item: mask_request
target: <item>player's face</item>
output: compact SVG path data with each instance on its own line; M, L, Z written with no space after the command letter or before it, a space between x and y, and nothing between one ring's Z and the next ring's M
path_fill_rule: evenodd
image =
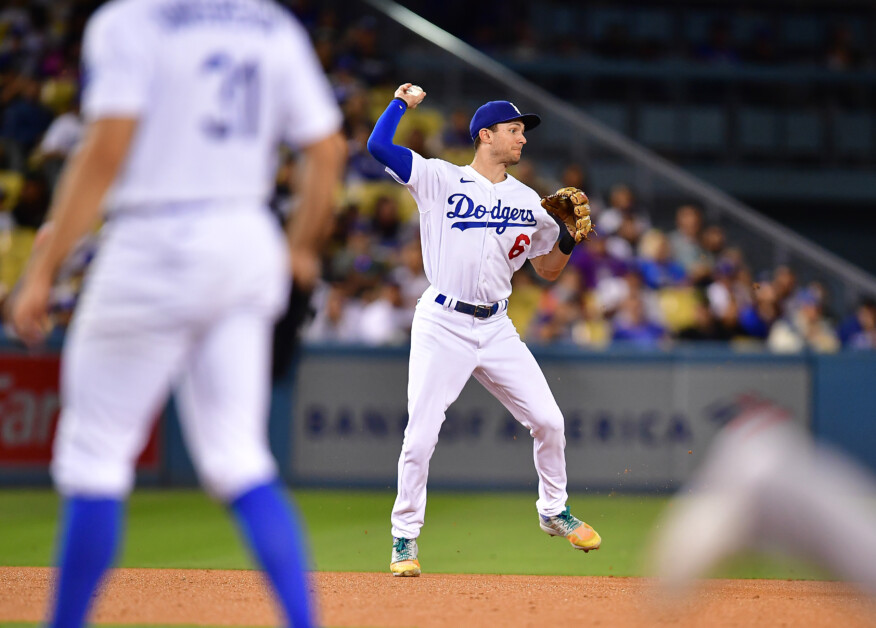
M510 121L512 122L498 124L496 130L493 134L493 141L491 145L491 151L496 161L510 165L516 164L521 160L522 147L527 141L524 135L524 126L522 122L518 121Z

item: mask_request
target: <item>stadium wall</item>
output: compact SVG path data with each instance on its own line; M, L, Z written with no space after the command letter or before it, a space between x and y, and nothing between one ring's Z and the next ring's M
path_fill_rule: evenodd
M720 347L697 348L645 353L617 348L601 354L553 347L534 350L567 420L567 461L571 491L670 492L685 480L700 460L714 434L727 419L766 400L786 408L797 422L809 426L818 437L842 448L876 471L876 353L810 354L787 356L736 353ZM288 375L273 387L270 439L285 480L299 486L395 488L396 465L406 419L407 348L369 349L346 347L305 348ZM530 435L507 411L472 379L449 410L430 469L430 487L456 489L531 489L536 484ZM39 355L26 354L5 341L0 346L0 485L41 485L49 483L48 466L59 404L57 343ZM175 408L171 402L158 422L150 444L139 461L140 485L185 486L196 482L195 474L185 450Z

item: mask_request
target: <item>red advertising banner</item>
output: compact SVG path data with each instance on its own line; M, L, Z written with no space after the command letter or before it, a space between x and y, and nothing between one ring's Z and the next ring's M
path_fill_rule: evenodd
M51 459L52 445L58 421L60 408L59 388L60 358L57 354L30 355L9 353L0 355L0 467L47 467ZM156 468L160 458L157 421L147 445L138 462L139 468Z

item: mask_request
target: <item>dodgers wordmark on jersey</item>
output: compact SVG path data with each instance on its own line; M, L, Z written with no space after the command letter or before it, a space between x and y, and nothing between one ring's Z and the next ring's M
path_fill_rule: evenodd
M240 0L124 0L104 6L90 22L85 36L83 53L86 83L82 108L87 120L116 116L137 116L140 120L137 136L107 204L109 211L156 203L214 199L265 202L272 190L276 166L276 149L281 141L299 147L327 136L340 126L341 115L303 27L275 3Z
M510 175L495 185L470 166L457 166L439 159L426 159L412 151L413 159L410 181L405 182L389 169L390 174L409 189L419 207L425 276L438 292L463 301L481 304L492 304L508 298L511 293L511 277L527 260L550 252L559 236L559 226L542 207L537 193Z

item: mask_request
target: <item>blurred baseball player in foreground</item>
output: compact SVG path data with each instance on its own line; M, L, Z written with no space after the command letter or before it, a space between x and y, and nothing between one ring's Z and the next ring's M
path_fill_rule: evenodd
M831 448L815 443L803 429L794 424L786 411L769 402L748 399L739 415L720 432L700 469L667 508L652 544L652 568L669 591L682 592L731 556L748 551L777 551L811 561L876 597L876 481L866 470Z
M396 128L405 111L421 103L426 93L409 83L399 86L394 99L378 121L368 143L369 150L412 195L420 208L420 230L425 272L430 284L417 305L412 329L408 391L409 418L398 466L398 494L391 516L393 541L391 572L397 576L418 576L420 572L416 539L424 522L428 468L446 411L472 375L500 401L534 438L534 461L539 480L537 507L541 527L547 534L568 538L574 548L587 551L599 548L601 537L589 526L573 516L567 506L564 419L536 361L518 335L506 312L513 274L530 258L539 275L551 281L559 277L575 245L591 232L588 198L579 190L567 188L542 200L534 191L507 174L506 169L519 162L526 132L540 124L538 115L521 113L510 101L491 101L477 110L469 126L476 153L471 165L460 167L438 159L427 160L411 150L392 144Z
M62 178L51 209L52 229L31 260L10 314L15 331L26 343L39 343L46 329L46 304L53 275L73 244L96 224L102 204L108 212L104 243L91 270L64 349L62 365L62 410L52 464L53 479L65 499L57 584L51 617L51 626L82 626L93 594L117 551L124 501L133 487L135 462L172 387L177 388L184 434L201 481L210 493L228 504L257 559L268 575L290 626L310 626L313 622L304 570L305 557L295 519L281 490L267 440L267 414L272 324L284 306L289 287L289 247L266 205L273 182L277 145L284 140L304 151L298 223L290 230L291 260L296 280L311 281L315 278L317 236L328 218L343 159L339 111L303 28L275 3L256 0L118 0L104 5L88 24L84 41L86 138Z

